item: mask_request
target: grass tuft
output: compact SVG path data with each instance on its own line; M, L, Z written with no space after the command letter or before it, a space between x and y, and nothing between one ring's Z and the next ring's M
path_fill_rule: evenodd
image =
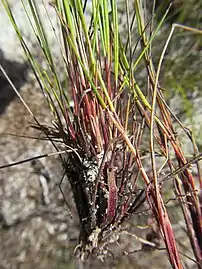
M63 61L63 74L68 83L62 83L40 14L35 0L22 1L24 10L30 21L33 32L37 39L46 63L46 68L42 67L28 47L26 41L17 25L7 0L1 0L24 50L26 56L40 85L52 113L54 121L53 126L43 126L36 120L36 128L40 129L54 144L58 151L57 143L52 141L59 138L65 147L67 156L61 159L73 193L81 228L78 249L83 260L93 253L99 256L109 250L109 235L115 233L132 215L136 214L139 208L147 205L159 228L159 234L164 241L172 268L183 268L167 206L164 197L167 179L172 177L172 188L175 193L176 202L180 205L183 213L189 239L199 268L201 268L202 256L202 219L201 206L196 181L189 167L190 162L182 150L175 131L174 122L176 122L192 142L195 154L192 158L192 163L197 163L201 157L190 133L173 114L166 101L159 79L162 63L174 31L180 28L196 34L202 34L201 30L176 24L172 26L170 34L165 41L165 45L159 57L157 68L152 59L152 44L162 27L171 7L171 3L167 8L159 23L154 23L155 14L151 15L145 11L143 3L135 0L133 5L135 17L131 17L129 10L129 1L125 1L124 11L126 14L128 31L124 37L120 34L119 23L120 15L118 11L116 0L91 0L90 15L83 0L72 1L56 0L51 3L59 22L62 39L62 43L60 48ZM136 78L139 65L143 65L147 82L146 91L141 82ZM137 34L138 46L134 43L132 34L134 30ZM199 183L202 188L202 183L199 178ZM90 23L86 20L90 16Z

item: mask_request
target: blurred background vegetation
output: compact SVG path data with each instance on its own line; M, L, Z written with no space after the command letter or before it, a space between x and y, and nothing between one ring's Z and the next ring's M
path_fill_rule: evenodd
M160 77L160 80L165 87L165 94L170 104L174 111L187 126L192 128L193 133L195 136L200 149L202 149L201 115L202 111L201 107L202 105L202 86L201 82L202 74L202 39L200 35L193 34L192 32L176 29L168 48ZM174 1L167 18L163 30L154 41L153 45L156 52L152 55L157 56L161 50L161 47L173 23L177 23L196 28L202 29L202 0L177 0ZM157 19L160 19L170 1L165 0L163 1L157 1L157 7L156 9Z

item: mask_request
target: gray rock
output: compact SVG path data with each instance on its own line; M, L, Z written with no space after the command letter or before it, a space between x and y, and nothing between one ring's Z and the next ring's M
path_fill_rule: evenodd
M1 30L0 47L2 50L5 57L21 63L25 61L25 57L21 47L11 23L8 18L3 6L2 2L0 2L0 26ZM50 6L48 0L43 1L39 0L37 2L37 7L40 11L41 17L43 20L44 27L46 30L49 42L53 53L58 54L59 50L58 42L56 41L55 34L50 23L47 13L48 12L53 26L57 34L57 17L56 19L54 8ZM23 35L26 39L26 43L32 48L36 43L36 38L33 33L33 31L30 26L30 24L24 11L21 1L10 0L11 9L13 13L18 26L22 30ZM29 7L25 0L25 7ZM45 3L45 9L43 2Z

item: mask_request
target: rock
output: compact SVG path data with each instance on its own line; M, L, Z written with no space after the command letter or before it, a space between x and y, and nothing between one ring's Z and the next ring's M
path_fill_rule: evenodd
M5 58L15 61L23 63L26 59L23 51L20 45L20 43L4 9L2 2L0 4L0 22L1 32L0 47L2 50ZM40 12L43 23L47 33L51 48L54 54L58 54L59 50L58 42L56 41L55 34L50 23L46 10L47 10L51 20L52 24L57 33L58 26L57 28L57 19L55 15L55 11L53 7L50 6L48 0L43 1L41 0L37 0L37 7ZM10 0L9 2L11 6L12 13L14 14L15 21L22 32L24 37L26 38L26 42L33 50L37 43L36 38L32 30L28 19L23 9L22 3L18 0L19 1ZM28 2L24 1L26 7L28 7ZM43 2L45 4L45 8L44 6Z

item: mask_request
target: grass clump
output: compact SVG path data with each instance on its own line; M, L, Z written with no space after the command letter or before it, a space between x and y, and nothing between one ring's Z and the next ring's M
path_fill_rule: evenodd
M196 181L189 167L193 163L198 163L201 157L195 144L190 131L186 129L173 113L166 102L162 88L159 82L161 67L168 45L175 29L182 28L201 35L200 30L179 25L173 25L160 55L157 65L152 62L152 44L168 13L171 5L167 7L166 11L154 29L154 7L150 17L145 10L144 3L137 0L133 2L133 11L129 13L129 1L125 0L124 9L127 20L127 32L124 41L119 31L119 14L116 0L92 0L91 2L78 0L74 1L57 0L50 3L54 9L59 23L63 43L59 44L63 61L63 75L68 82L62 83L58 71L39 12L36 1L32 0L22 1L25 11L30 19L33 31L38 41L46 62L46 69L39 64L29 48L17 24L7 1L2 1L24 50L27 58L39 83L53 115L54 122L52 126L44 126L32 115L35 121L35 127L44 132L45 136L52 142L57 152L60 148L54 139L58 139L66 147L61 156L61 161L71 186L80 222L79 252L83 260L93 253L99 256L107 252L111 236L118 231L124 221L128 220L137 210L142 205L146 203L158 226L159 234L164 242L172 268L183 268L164 196L167 181L170 181L175 194L176 203L180 204L187 228L187 232L195 257L196 263L201 269L202 255L202 235L201 208ZM175 120L193 143L194 155L189 161L182 150L173 125ZM146 81L146 88L142 88L142 83L135 79L139 65L143 65ZM133 42L132 35L133 31L137 32L138 44ZM86 20L87 3L90 7L90 20ZM202 186L199 178L198 185Z

